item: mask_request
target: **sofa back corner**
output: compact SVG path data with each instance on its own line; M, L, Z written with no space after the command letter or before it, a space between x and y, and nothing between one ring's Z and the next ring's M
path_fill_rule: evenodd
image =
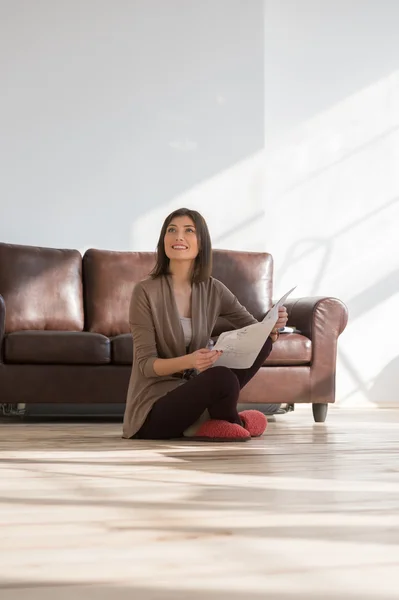
M20 330L63 330L82 331L84 324L82 281L82 257L78 250L49 248L14 244L0 243L0 293L3 297L6 305L6 316L5 329L7 333Z

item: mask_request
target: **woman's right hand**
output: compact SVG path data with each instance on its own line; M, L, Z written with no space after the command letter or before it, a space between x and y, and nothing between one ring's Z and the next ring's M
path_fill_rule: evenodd
M189 368L199 370L197 371L202 372L213 366L213 365L218 359L222 355L222 351L214 350L210 350L206 348L202 348L188 355L190 362L191 367Z

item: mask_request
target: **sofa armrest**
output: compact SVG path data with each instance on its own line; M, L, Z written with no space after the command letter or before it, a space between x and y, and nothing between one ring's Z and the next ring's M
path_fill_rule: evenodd
M5 326L5 303L4 299L0 294L0 365L3 361L3 346L4 342Z
M289 299L285 304L288 314L288 325L295 326L304 335L312 340L312 359L310 371L310 402L315 403L335 402L335 382L337 347L338 336L345 330L348 318L348 313L346 305L336 298L326 297L307 297L296 299Z
M335 298L327 297L303 297L305 298L289 299L285 302L288 314L288 321L287 326L296 327L305 336L317 343L318 338L322 337L327 334L337 339L344 330L347 324L348 318L348 313L347 308L344 303Z

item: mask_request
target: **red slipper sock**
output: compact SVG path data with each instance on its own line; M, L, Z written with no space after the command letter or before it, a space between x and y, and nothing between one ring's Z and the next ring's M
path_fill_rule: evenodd
M265 415L259 411L255 410L246 410L239 413L239 415L243 423L243 427L247 430L252 437L260 437L265 431L267 427L267 419Z
M250 436L247 430L240 426L240 425L221 420L210 419L201 425L195 435L187 438L192 440L199 441L222 442L241 442L249 440Z

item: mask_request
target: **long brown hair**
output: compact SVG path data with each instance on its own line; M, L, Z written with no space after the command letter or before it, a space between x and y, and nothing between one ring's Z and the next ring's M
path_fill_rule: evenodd
M162 226L157 246L157 259L155 267L150 274L153 279L169 273L169 265L170 261L165 252L164 243L164 238L169 225L175 217L179 217L186 216L192 219L195 225L198 242L199 251L195 261L193 272L192 280L195 284L204 281L210 277L212 270L212 249L209 231L205 220L199 212L185 208L181 208L172 212L165 220Z

